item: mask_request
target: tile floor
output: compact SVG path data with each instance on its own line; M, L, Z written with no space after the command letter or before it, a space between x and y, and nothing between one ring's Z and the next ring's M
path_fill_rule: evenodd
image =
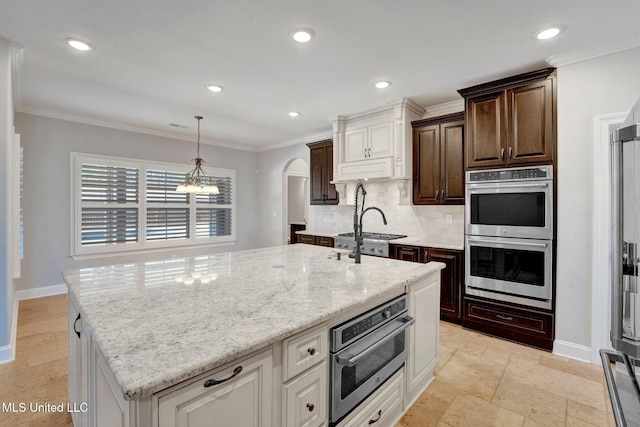
M440 360L436 368L436 378L395 427L502 426L506 427L567 426L577 427L582 426L615 427L601 366L587 364L474 332L446 322L440 322Z
M506 427L565 426L615 426L600 365L590 365L473 332L441 321L441 339L440 360L436 368L436 379L395 427L502 426ZM20 301L18 323L16 361L0 366L0 402L31 402L66 403L67 303L66 295ZM71 426L70 416L66 413L12 413L0 410L0 427Z

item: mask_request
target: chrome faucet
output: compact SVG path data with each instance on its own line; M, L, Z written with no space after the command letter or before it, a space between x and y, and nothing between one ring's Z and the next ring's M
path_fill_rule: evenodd
M361 263L361 246L363 241L362 230L362 220L365 213L370 210L377 210L382 216L384 225L387 225L387 221L383 211L376 207L370 207L364 210L366 192L362 183L358 183L355 188L354 229L354 234L355 246L352 254L349 254L349 257L354 258L357 264ZM358 194L360 190L362 193L362 204L360 213L358 216Z

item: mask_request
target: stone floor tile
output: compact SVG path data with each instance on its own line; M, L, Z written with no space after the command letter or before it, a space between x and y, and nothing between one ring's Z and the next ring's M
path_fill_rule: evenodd
M492 398L504 371L504 367L494 364L490 359L486 359L470 354L458 351L441 370L438 374L438 379L443 382L460 390L465 391L488 401Z
M443 417L441 421L455 427L515 427L522 426L525 418L521 415L493 404L467 393L461 392L451 404Z
M503 378L491 402L496 405L505 408L546 425L562 425L566 422L567 408L567 399L549 392L542 393L539 389L534 386L526 385L513 381L507 378Z

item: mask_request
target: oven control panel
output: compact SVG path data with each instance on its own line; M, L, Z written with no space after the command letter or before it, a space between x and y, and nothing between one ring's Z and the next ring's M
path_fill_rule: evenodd
M338 338L342 347L347 345L376 328L381 324L407 310L407 303L406 294L396 299L373 309L333 329L333 335Z
M503 169L489 170L468 172L467 181L469 183L493 181L524 181L531 180L552 179L552 166L538 166L540 167L519 168Z

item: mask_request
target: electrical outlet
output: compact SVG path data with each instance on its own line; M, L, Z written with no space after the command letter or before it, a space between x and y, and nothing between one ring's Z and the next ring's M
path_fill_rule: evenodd
M274 218L275 217L277 216L277 211L275 210L274 209L272 213Z
M446 223L448 224L452 224L453 220L452 215L446 215Z

